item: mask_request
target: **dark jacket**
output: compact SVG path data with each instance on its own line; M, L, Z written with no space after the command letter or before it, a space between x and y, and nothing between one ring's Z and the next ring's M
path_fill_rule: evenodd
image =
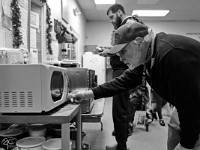
M110 64L112 68L112 70L124 70L128 69L128 66L121 61L120 60L119 56L115 55L111 56L110 57Z
M163 33L160 33L156 35L153 57L156 59L151 69L150 64L151 61L147 62L147 70L150 74L147 78L148 82L155 91L164 99L176 107L179 115L179 118L181 131L180 135L181 139L180 144L187 148L193 148L193 147L199 136L200 130L200 43L194 39L178 35L167 34ZM94 94L96 99L104 97L109 97L119 93L136 87L141 83L142 78L143 64L133 70L127 69L121 77L116 78L111 81L101 85L93 89Z

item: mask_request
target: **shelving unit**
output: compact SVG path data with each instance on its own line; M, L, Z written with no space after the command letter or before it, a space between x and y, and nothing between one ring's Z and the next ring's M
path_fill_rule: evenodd
M63 150L69 150L70 148L70 121L75 117L77 128L76 144L76 148L77 150L81 150L82 140L81 134L82 130L81 121L81 110L80 105L74 104L67 104L60 108L59 108L55 111L48 114L4 114L0 115L0 123L30 123L55 124L61 124L61 141L62 141L61 145Z

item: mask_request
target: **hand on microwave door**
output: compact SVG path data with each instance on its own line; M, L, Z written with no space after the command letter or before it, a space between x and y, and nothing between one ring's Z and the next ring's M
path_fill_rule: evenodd
M93 94L92 90L87 90L89 91L77 91L69 93L68 97L71 99L75 99L80 101L84 99L87 99L94 98L94 94Z

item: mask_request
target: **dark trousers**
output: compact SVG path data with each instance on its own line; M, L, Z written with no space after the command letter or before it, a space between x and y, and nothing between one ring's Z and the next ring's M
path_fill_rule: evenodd
M163 119L162 112L162 104L163 100L156 92L152 90L151 93L152 91L152 103L156 103L156 107L153 111L158 113L158 115L159 119Z
M158 100L156 102L156 110L158 114L159 119L163 119L162 112L162 99Z
M126 147L126 143L128 136L128 125L130 121L132 123L133 118L132 117L133 115L131 111L133 109L128 107L130 102L129 97L129 91L122 93L118 95L115 95L113 98L112 114L114 126L115 136L116 140L118 144L118 148L122 150L128 148ZM120 76L124 71L125 70L114 70L113 73L113 78Z

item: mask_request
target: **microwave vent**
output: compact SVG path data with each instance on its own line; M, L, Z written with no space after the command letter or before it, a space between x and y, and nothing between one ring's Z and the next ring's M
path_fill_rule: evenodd
M33 96L32 92L26 92L20 91L22 92L0 92L0 107L16 108L18 107L22 108L27 107L33 107Z

